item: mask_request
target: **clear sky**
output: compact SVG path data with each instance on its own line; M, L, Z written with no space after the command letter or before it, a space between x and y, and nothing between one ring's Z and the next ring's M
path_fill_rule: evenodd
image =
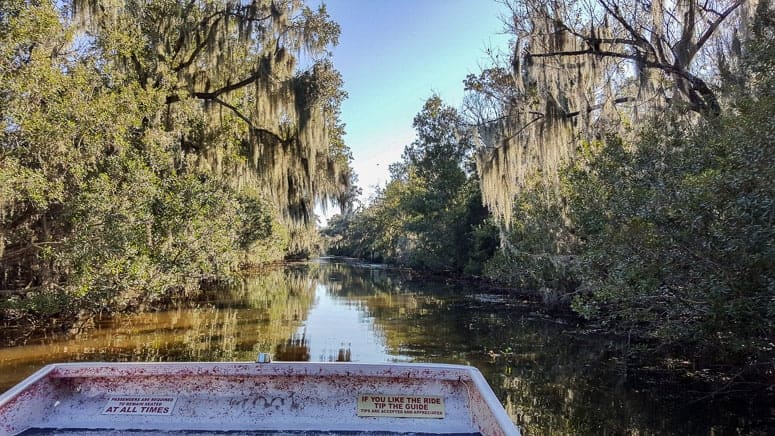
M414 139L412 121L427 98L436 93L449 105L460 107L463 95L463 81L467 74L476 72L489 64L486 48L501 49L507 47L508 37L502 33L504 7L493 0L325 0L329 14L341 27L340 43L333 51L333 61L343 76L345 89L350 96L342 105L342 118L346 126L346 142L352 150L354 158L353 166L367 200L377 184L384 186L388 178L388 165L399 160L404 147Z

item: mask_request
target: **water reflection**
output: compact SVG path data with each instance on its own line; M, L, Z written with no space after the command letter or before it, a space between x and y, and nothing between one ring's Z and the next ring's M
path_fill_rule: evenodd
M95 320L95 327L71 338L46 337L31 341L27 345L5 348L0 353L0 389L4 390L47 363L75 361L253 361L258 353L272 350L279 344L292 337L305 318L314 300L316 283L302 270L275 270L257 278L247 280L237 286L212 293L206 301L199 302L193 307L183 307L161 312L119 315L111 319Z
M47 362L88 360L131 361L254 360L259 351L271 351L275 360L355 361L360 362L423 361L471 364L481 369L509 413L526 434L750 434L772 413L766 404L688 404L681 385L648 382L635 385L609 350L615 348L615 340L578 333L573 327L545 316L530 303L444 284L409 282L400 274L378 267L321 261L281 269L246 281L235 288L213 293L205 304L158 313L128 315L96 322L96 328L69 340L45 338L28 345L4 349L0 355L0 389L5 389Z
M309 352L313 360L322 361L383 362L400 360L387 349L386 339L379 328L375 324L375 319L370 313L367 307L357 300L343 297L325 281L317 287L315 300L301 328L308 339Z
M274 356L275 360L286 361L310 361L310 352L307 340L304 334L300 335L294 334L292 337L281 343L276 346Z

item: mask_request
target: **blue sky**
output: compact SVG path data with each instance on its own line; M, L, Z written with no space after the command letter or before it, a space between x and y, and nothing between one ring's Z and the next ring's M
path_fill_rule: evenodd
M494 0L325 0L329 14L341 27L340 44L333 49L333 62L342 74L349 97L342 106L342 119L346 125L346 141L355 156L353 164L366 200L373 191L373 185L384 185L388 178L388 165L399 160L404 147L414 139L412 121L427 98L436 93L448 104L459 108L463 95L463 79L470 73L476 73L489 63L485 50L489 47L505 49L509 38L502 33L503 25L500 18L505 8Z

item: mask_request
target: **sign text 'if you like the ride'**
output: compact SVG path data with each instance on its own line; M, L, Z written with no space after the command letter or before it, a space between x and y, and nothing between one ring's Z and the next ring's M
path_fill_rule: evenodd
M358 394L357 415L363 417L387 417L410 418L428 418L443 419L445 415L444 397L438 396L408 395L373 394Z

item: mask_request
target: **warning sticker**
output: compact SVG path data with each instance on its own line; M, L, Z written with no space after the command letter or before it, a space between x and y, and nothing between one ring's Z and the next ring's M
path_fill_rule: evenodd
M400 395L374 394L359 394L357 408L357 416L364 417L388 417L411 418L430 418L443 419L445 416L444 398L440 396L422 396Z
M110 397L101 414L116 415L171 415L174 405L176 401L176 397L159 397L124 396L120 397Z

